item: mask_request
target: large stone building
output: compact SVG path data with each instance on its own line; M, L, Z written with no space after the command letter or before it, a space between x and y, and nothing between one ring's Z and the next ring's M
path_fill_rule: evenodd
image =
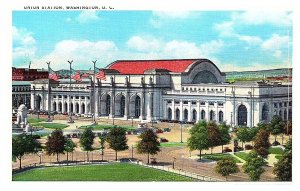
M225 74L220 71L216 65L207 59L181 59L177 60L134 60L116 61L107 66L104 70L106 76L106 80L94 80L93 73L90 78L86 78L81 82L71 81L71 85L68 79L62 79L56 83L51 83L50 106L48 104L48 80L35 80L31 85L31 101L31 109L48 110L49 106L52 111L57 111L63 113L95 114L95 116L100 117L104 116L127 119L132 118L137 118L148 121L155 120L168 120L194 122L200 120L214 120L219 123L225 121L233 126L247 126L251 127L262 121L268 121L275 115L281 116L283 120L291 119L292 115L292 88L290 82L285 84L278 83L258 82L244 82L230 84L225 82Z

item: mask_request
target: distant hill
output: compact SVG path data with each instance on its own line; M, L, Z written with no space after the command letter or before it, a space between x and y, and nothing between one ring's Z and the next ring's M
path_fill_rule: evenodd
M226 80L241 79L255 79L272 78L279 78L277 77L283 78L281 77L285 78L289 76L292 77L292 68L281 68L277 69L264 70L250 71L235 71L225 72L226 76Z

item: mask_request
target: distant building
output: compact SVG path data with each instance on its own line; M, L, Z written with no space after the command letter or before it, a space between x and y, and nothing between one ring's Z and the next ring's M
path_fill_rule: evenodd
M106 80L93 80L93 74L90 74L90 79L86 78L79 82L72 80L71 85L68 79L62 79L56 83L51 83L51 92L50 96L47 94L48 86L47 80L35 80L31 85L31 108L39 110L49 110L63 113L68 112L78 114L94 114L98 117L121 118L125 120L132 118L149 121L154 120L160 120L194 122L201 120L212 121L219 123L225 122L233 126L244 126L253 127L258 123L264 121L269 122L274 115L280 115L284 121L292 119L292 85L290 82L286 83L269 83L265 81L260 81L228 83L225 82L225 73L221 72L217 66L211 61L207 59L177 59L175 60L126 60L116 61L107 66L104 70ZM95 82L95 92L93 89Z
M37 69L19 68L12 67L12 80L15 81L32 81L38 79L47 79L48 77L48 71L39 70Z

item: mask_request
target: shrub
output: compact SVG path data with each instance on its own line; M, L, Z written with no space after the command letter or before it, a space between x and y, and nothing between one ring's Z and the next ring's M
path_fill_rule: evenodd
M224 153L231 152L232 152L232 149L231 149L227 147L226 146L223 150Z
M244 149L243 147L239 146L236 147L236 152L241 151L245 150Z
M245 150L252 150L253 148L253 146L248 144L246 145L245 146Z

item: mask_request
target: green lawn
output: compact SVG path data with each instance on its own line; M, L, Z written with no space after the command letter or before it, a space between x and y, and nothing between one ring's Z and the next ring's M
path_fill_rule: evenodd
M50 129L63 129L67 127L69 125L57 123L32 123L34 124L30 124L34 127L42 127Z
M101 130L114 128L116 126L109 124L98 124L96 125L90 125L84 126L80 126L79 129L84 129L90 127L92 127L93 130ZM125 128L127 130L134 130L135 128L131 126L117 126L120 127Z
M244 160L246 160L248 156L248 153L242 152L237 152L233 154L240 158Z
M186 143L174 142L164 142L159 144L161 145L159 146L164 147L183 147L187 145Z
M281 155L276 155L275 158L279 160L283 158L283 156Z
M37 118L28 118L28 122L31 123L37 123L42 122L47 120L40 118L39 119Z
M233 158L233 159L235 162L236 163L241 163L241 161L234 157L229 154L224 154L218 153L220 154L207 154L202 156L203 159L207 159L215 161L217 161L221 160L226 157Z
M282 155L283 153L283 149L276 147L278 148L271 148L273 147L269 148L269 153L272 154L278 154Z
M12 179L15 181L193 181L193 179L164 171L162 171L131 164L117 163L113 163L115 164L101 165L78 166L74 167L54 167L42 168L25 171L25 172L13 175Z

